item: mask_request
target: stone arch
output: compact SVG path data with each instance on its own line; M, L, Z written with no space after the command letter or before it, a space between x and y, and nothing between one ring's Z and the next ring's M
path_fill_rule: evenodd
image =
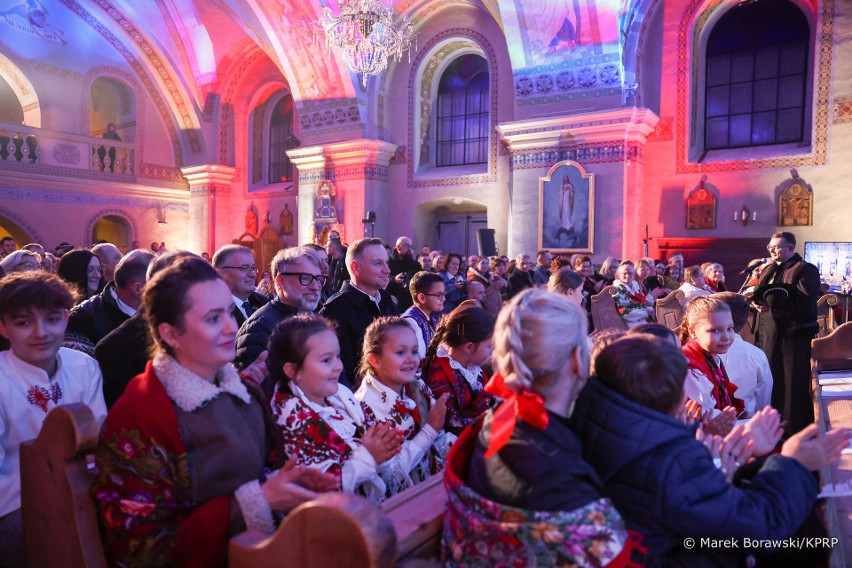
M78 122L79 133L85 135L100 136L100 128L92 129L90 114L93 104L91 97L93 88L98 81L107 81L119 90L122 88L126 89L124 97L130 96L131 100L123 100L119 102L123 105L130 105L131 113L122 113L133 115L133 125L120 133L123 141L137 143L137 159L144 159L145 121L145 104L140 102L139 95L144 92L141 86L133 75L121 69L106 65L99 65L88 70L81 83L83 91L80 105L79 124Z
M455 58L466 53L475 53L485 58L489 69L489 97L490 101L489 116L491 138L489 145L488 173L486 178L480 181L496 182L497 137L495 131L497 122L498 80L498 70L495 52L485 37L477 32L466 28L453 28L440 33L433 37L416 56L412 62L409 80L408 146L410 153L408 161L409 185L416 185L414 179L421 164L421 153L424 137L431 138L432 120L432 105L441 75L446 67ZM424 96L429 96L425 103Z
M0 75L9 85L20 103L23 116L23 125L40 128L42 119L40 102L36 91L32 84L20 68L10 59L0 52Z
M133 217L125 211L120 209L104 209L99 211L89 219L86 225L83 243L92 243L94 240L95 228L98 222L106 218L112 218L108 220L121 224L122 222L126 231L126 244L112 243L122 248L129 249L132 243L139 234L137 225Z
M3 207L0 207L0 226L7 231L16 241L19 247L32 242L44 244L41 236L37 230L22 217L16 213Z

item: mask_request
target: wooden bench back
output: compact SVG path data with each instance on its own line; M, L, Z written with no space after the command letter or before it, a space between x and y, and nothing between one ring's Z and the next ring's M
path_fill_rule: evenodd
M668 295L657 300L655 306L657 322L678 333L679 331L684 312L684 310L682 302L685 296L683 290L674 290Z
M384 568L409 564L438 566L443 514L447 507L447 498L442 474L437 474L424 482L393 497L377 507L363 497L339 493L327 494L292 511L272 536L252 531L240 534L231 539L229 549L229 568L267 568L271 566L298 566L302 568L324 568L328 566L346 566L352 568Z
M35 567L61 566L71 568L105 568L107 564L102 544L95 504L90 492L94 476L87 466L87 456L93 455L98 439L98 425L90 409L80 402L56 407L48 414L37 438L21 445L20 452L22 512L26 551L29 565Z
M591 296L591 312L595 331L603 331L608 329L625 330L627 329L625 322L618 313L614 298L617 292L614 286L606 286L598 294Z
M811 357L814 367L820 371L852 369L852 322L848 322L841 325L825 337L817 338L812 340L812 350Z

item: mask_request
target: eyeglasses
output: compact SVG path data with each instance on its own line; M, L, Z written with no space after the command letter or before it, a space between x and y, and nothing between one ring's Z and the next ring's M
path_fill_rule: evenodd
M770 245L766 247L767 251L771 252L785 248L789 248L793 245L785 244L781 244L779 245Z
M90 267L92 266L88 267L87 273L91 275L97 274L102 275L103 271L102 267L99 266L95 267Z
M239 266L224 266L219 268L224 269L233 269L242 272L246 273L251 272L258 272L258 267L254 265L241 265Z
M326 281L326 276L320 275L313 275L308 273L294 272L282 272L278 275L285 276L299 276L299 283L303 286L309 286L313 280L321 286L324 285Z
M423 293L423 295L437 298L444 299L446 298L446 294L443 292L439 292L441 293L435 293L431 294L427 293Z

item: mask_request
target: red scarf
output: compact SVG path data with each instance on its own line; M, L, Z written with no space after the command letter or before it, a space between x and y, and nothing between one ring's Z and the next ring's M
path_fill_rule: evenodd
M492 456L502 448L510 439L516 424L517 418L541 430L545 430L549 421L549 416L543 405L543 400L539 395L525 389L520 392L513 391L507 387L501 374L495 373L485 387L485 391L505 400L494 412L491 425L491 438L485 456L487 458Z
M738 414L744 410L744 401L733 396L738 387L730 382L723 364L719 363L695 341L691 340L681 348L689 363L689 367L696 369L704 374L714 384L713 393L716 404L715 408L721 410L728 406L732 406L736 408Z

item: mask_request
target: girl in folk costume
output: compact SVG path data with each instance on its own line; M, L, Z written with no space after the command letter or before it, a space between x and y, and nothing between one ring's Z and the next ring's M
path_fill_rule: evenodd
M653 312L654 298L641 292L640 286L635 279L635 270L632 262L627 260L620 263L616 271L616 277L613 283L617 293L614 298L618 312L629 329L649 321L649 317Z
M488 409L494 397L483 389L487 379L480 367L490 359L493 346L494 319L483 308L472 305L463 305L444 317L427 352L424 367L424 381L437 398L448 392L447 413L444 430L457 435L469 424Z
M369 420L373 422L388 422L403 431L405 438L400 453L378 470L386 483L389 497L414 485L443 469L445 455L455 436L443 432L448 392L435 401L430 390L416 375L419 365L416 335L401 317L384 317L374 321L365 332L363 357L358 373L362 380L355 394Z
M379 467L399 453L404 433L387 423L375 425L369 422L360 405L348 388L338 382L342 367L337 336L329 322L323 317L312 315L300 315L283 320L275 329L270 339L267 365L271 378L276 385L272 401L273 414L284 436L284 448L288 456L297 463L338 475L343 492L360 492L375 502L385 500L386 486L379 474Z
M569 425L574 403L588 378L589 358L585 312L565 297L539 290L528 290L515 297L500 314L495 333L494 361L497 372L485 389L504 400L496 409L490 410L463 432L449 454L445 482L449 501L442 534L442 551L446 566L543 566L616 567L640 566L642 552L638 535L630 534L612 502L603 496L603 482L584 458L581 443Z
M700 404L703 412L710 412L712 417L719 418L720 413L735 417L744 411L744 402L734 396L737 386L730 382L725 368L719 356L726 353L733 343L735 333L730 308L720 300L706 296L701 296L691 299L686 306L681 328L681 340L684 344L682 349L689 362L689 372L683 388L687 398ZM729 429L733 426L733 420L728 420ZM714 433L726 435L728 431Z

